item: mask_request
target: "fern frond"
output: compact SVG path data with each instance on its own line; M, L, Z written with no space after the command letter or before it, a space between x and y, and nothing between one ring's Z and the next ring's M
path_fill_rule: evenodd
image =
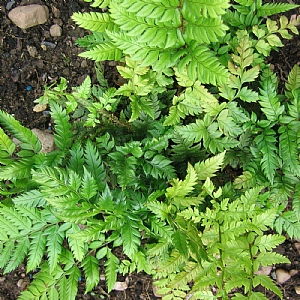
M218 42L222 36L224 36L229 28L223 23L222 18L219 16L215 18L210 18L200 17L192 21L188 21L185 25L185 29L184 36L185 40L189 41L190 40L196 40L200 44L209 44L213 42Z
M224 160L226 151L223 152L204 161L199 163L196 163L194 167L197 174L199 180L206 180L208 176L210 178L216 175L216 172L222 167Z
M292 174L299 176L300 176L300 164L298 155L297 138L297 132L296 132L291 128L290 128L292 124L287 125L289 126L281 126L278 131L280 133L279 140L279 149L281 157L285 165L289 170Z
M72 135L71 127L72 127L69 121L70 119L68 115L67 114L66 110L56 103L51 101L50 103L51 115L54 120L55 126L55 131L54 138L55 144L60 150L65 151L69 150L71 148L73 133Z
M30 245L29 238L25 236L24 238L18 239L17 243L14 248L12 252L9 260L6 265L4 269L4 272L5 274L10 272L16 269L23 261L28 252Z
M14 117L5 112L0 110L0 124L6 129L16 138L21 141L20 147L25 150L29 150L35 152L33 153L38 153L41 149L41 144L40 142L34 133L30 130L21 125Z
M299 5L287 3L265 3L257 9L257 15L258 17L273 16L271 15L282 13L299 7Z
M194 81L198 80L205 84L211 84L215 85L225 83L227 82L229 76L228 72L224 66L220 63L215 55L209 48L204 45L200 45L195 42L191 42L188 46L184 57L180 60L178 64L178 69L180 73L186 68L190 79Z
M76 297L78 289L78 281L81 275L81 273L79 269L75 264L68 272L67 287L66 287L68 298L68 300L74 300Z
M47 249L47 253L49 265L49 270L51 274L57 267L59 261L59 257L62 251L62 245L64 237L64 232L60 231L60 229L58 225L53 225L49 227L44 231L45 236L46 234L47 236L47 244L46 242Z
M190 193L194 190L194 186L195 186L198 180L198 177L196 172L192 165L188 164L187 174L184 180L182 181L177 179L173 179L173 182L171 182L172 187L167 188L166 193L166 197L170 199L175 198L179 198L187 196Z
M28 255L27 264L26 269L27 273L36 269L40 264L46 250L46 236L45 236L43 231L39 231L32 233L30 236L30 247Z
M86 287L85 292L86 293L92 290L99 282L100 278L99 267L99 263L97 259L93 256L91 255L87 255L82 262L81 266L82 266L84 271L86 283Z
M259 102L262 107L261 109L265 114L268 120L273 121L274 121L278 120L279 116L284 112L284 107L280 102L277 96L277 81L276 74L275 74L270 70L272 69L265 69L262 74L261 77L261 83L260 94L259 98L260 100Z
M76 237L76 233L81 232L81 231L78 225L72 224L72 226L66 233L69 245L74 257L77 261L82 261L84 257L85 253L85 244L83 240L77 239L73 237L75 234Z
M145 43L148 47L157 47L162 49L167 48L171 48L178 44L178 40L183 40L177 36L182 34L176 28L181 24L180 15L176 7L167 8L162 6L158 6L158 8L167 12L173 14L173 18L168 21L164 20L160 20L160 22L156 22L154 18L149 18L148 15L145 17L138 16L145 11L145 7L139 11L141 13L132 13L128 10L124 9L124 3L126 6L126 2L121 4L122 5L113 3L110 7L111 15L115 23L119 25L121 30L125 32L128 37L136 37L139 44Z
M140 246L140 240L141 240L140 236L139 227L138 223L132 220L130 216L123 219L124 223L122 225L121 229L121 233L123 244L123 250L126 255L130 258L138 251L138 247Z
M109 41L106 41L102 43L97 43L97 45L91 49L87 51L80 53L79 56L82 57L94 60L97 62L99 62L107 60L119 61L121 59L122 55L122 51L120 49L119 50L115 44Z
M2 157L5 158L12 156L13 152L14 153L16 146L12 141L5 133L1 127L0 129L0 158L2 161Z
M275 284L269 276L262 274L258 275L256 275L253 280L253 285L256 286L260 284L261 285L269 290L273 292L280 297L281 300L282 298L282 293L278 286Z
M42 193L38 190L32 190L19 195L21 196L14 197L13 202L17 205L19 205L29 207L40 207L44 206L46 202L44 198Z
M105 263L105 275L107 283L108 292L110 292L112 290L117 279L117 272L119 265L119 260L114 254L109 251L107 254L107 260Z
M161 276L165 276L169 274L173 274L177 273L182 265L186 260L186 257L182 255L179 251L175 250L173 250L167 262L163 263L160 268L161 273L160 271Z
M19 300L38 299L48 299L47 294L52 287L56 284L62 275L63 273L62 269L58 266L51 272L49 266L46 261L41 267L40 271L36 274L35 273L34 278L30 285L28 286L26 290L22 291L19 297L18 298ZM76 299L74 297L72 300ZM78 282L78 277L77 280Z
M288 80L286 84L285 85L287 92L286 90L286 94L290 99L291 95L291 92L294 90L298 89L300 86L300 68L296 63L290 72L288 76Z
M170 179L175 177L175 170L173 166L171 165L172 161L160 154L156 154L152 159L153 160L146 160L144 164L143 165L143 169L146 175L150 175L156 179L161 178L165 178Z
M110 15L107 13L87 12L83 13L79 12L75 12L71 17L73 21L75 21L76 24L85 29L90 30L94 32L104 32L107 30L111 31L115 31L116 30L115 25L112 21Z
M265 129L262 134L258 135L254 140L255 141L257 145L257 149L261 152L263 156L260 162L261 162L261 166L264 173L268 180L273 184L274 180L274 177L276 173L276 169L279 167L279 163L277 143L275 132L274 130L270 129Z
M200 17L211 18L217 18L221 15L225 14L226 10L230 5L228 0L216 0L212 2L206 3L208 2L203 2L191 0L186 0L185 3L184 8L182 12L184 18L188 20Z

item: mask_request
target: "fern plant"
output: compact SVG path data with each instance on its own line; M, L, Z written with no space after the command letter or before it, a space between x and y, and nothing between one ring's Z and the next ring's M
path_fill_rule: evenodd
M200 1L87 0L103 12L75 13L72 19L79 25L91 31L90 35L78 40L78 44L88 49L80 55L98 61L113 60L118 62L117 70L125 83L118 87L110 87L99 65L96 71L100 83L92 85L89 76L80 86L68 91L66 80L45 89L45 94L35 102L49 105L54 122L56 150L48 154L40 153L41 144L34 134L4 112L0 112L0 165L1 193L5 199L0 206L0 266L6 272L12 271L26 258L28 272L40 268L30 286L20 294L20 299L76 299L79 276L84 276L87 294L100 281L99 266L103 261L108 292L113 289L118 273L142 271L153 274L165 299L204 299L229 298L232 294L235 299L266 299L254 289L260 284L281 297L281 292L270 278L255 274L259 266L287 262L285 258L270 251L284 240L279 234L265 234L266 229L274 227L280 234L285 230L291 237L300 237L298 130L299 67L295 66L290 73L284 95L278 95L277 78L265 61L270 52L282 46L281 38L290 39L297 30L297 21L281 16L277 22L266 17L297 7L291 4L263 4L261 0L218 0L208 4ZM226 169L234 169L234 178L226 181ZM6 132L22 142L17 148ZM125 256L121 258L116 255L115 249L121 247ZM292 202L292 210L287 209L288 200Z
M231 184L216 188L211 178L222 165L225 152L216 156L197 164L188 166L187 174L184 180L173 180L165 195L166 199L162 201L154 200L148 201L147 205L160 221L166 223L168 235L162 235L157 242L149 245L147 254L154 269L154 278L158 279L155 283L159 288L157 292L163 295L163 299L229 299L229 294L231 299L267 299L263 294L253 289L260 285L273 292L282 299L282 292L267 275L257 275L258 267L281 263L289 263L288 259L272 250L286 239L278 234L265 234L266 229L273 224L276 214L276 208L262 209L256 205L265 195L261 194L262 186L250 189L238 196L234 196L235 192ZM205 209L201 208L206 201L211 205ZM242 293L235 290L240 289Z

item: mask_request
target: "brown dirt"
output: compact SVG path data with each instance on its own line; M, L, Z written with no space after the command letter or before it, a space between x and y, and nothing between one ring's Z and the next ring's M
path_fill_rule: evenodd
M6 6L9 0L0 0L0 109L4 110L13 115L25 126L33 128L47 129L49 120L47 116L42 113L34 113L32 109L34 105L33 101L43 94L43 85L48 85L61 77L65 77L72 86L80 84L88 74L94 83L96 81L93 63L78 57L79 49L73 45L75 40L86 32L74 25L70 18L74 11L89 11L89 4L81 0L68 1L64 0L51 0L45 1L33 0L15 1L14 7L21 4L29 4L33 3L46 4L50 12L50 17L48 23L25 30L21 30L8 19ZM152 282L150 277L144 274L131 274L128 278L128 288L122 292L114 291L107 294L104 280L90 293L84 296L84 279L79 283L80 289L77 299L156 299L152 291ZM285 47L277 52L272 53L270 60L282 84L286 81L287 75L294 64L299 64L300 50L300 36L296 36L292 40L285 43ZM31 280L33 274L26 274L24 265L21 265L16 271L3 275L0 270L0 300L15 300L22 289L26 288L27 283ZM291 264L283 266L287 270L295 269L300 272L299 255L293 241L288 240L277 250L291 259ZM281 286L285 299L295 300L300 298L295 292L295 287L300 285L300 274L296 274L287 282ZM61 24L63 30L62 36L54 38L49 35L49 27L55 23ZM55 44L55 48L43 50L40 44L45 41ZM29 46L37 48L36 54L32 57L27 50ZM269 296L269 299L278 299L278 297ZM291 13L299 14L299 9ZM300 5L300 0L293 2ZM121 282L126 279L120 278Z

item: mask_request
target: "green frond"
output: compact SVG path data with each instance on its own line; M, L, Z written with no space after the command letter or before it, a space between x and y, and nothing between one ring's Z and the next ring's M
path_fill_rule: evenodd
M174 199L178 198L182 198L186 196L193 191L196 184L197 184L198 178L197 174L195 170L192 166L192 165L188 164L187 174L184 180L182 181L177 179L173 179L171 183L172 187L167 188L166 193L166 197L170 199L174 198ZM173 201L176 202L176 201L177 200Z
M46 251L46 236L45 236L43 231L36 231L38 232L33 232L30 236L30 246L27 260L26 271L28 274L30 271L34 271L37 267L39 267L42 261L44 255Z
M62 269L58 266L57 266L55 270L51 273L48 265L46 261L41 267L41 269L38 273L33 276L33 280L26 290L22 291L19 297L18 298L19 300L38 299L49 299L47 296L48 293L52 293L50 291L55 285L59 280L63 273ZM74 297L75 298L69 298L73 300L76 298ZM66 298L61 298L64 299Z
M41 207L45 205L46 203L42 193L38 190L32 190L22 194L19 196L13 198L13 202L17 205L19 205L29 207Z
M182 12L183 16L186 20L189 20L200 17L208 18L217 18L221 15L225 14L226 10L226 9L230 7L229 1L227 0L217 0L209 2L198 1L192 0L185 0Z
M284 107L280 102L277 96L277 81L276 74L274 73L269 69L265 69L262 74L261 77L261 86L260 91L259 102L262 108L261 109L265 115L267 119L271 121L275 121L278 120L279 116L281 116L284 111Z
M5 133L1 127L0 130L0 159L5 158L11 157L15 150L16 146L12 141Z
M112 21L110 15L107 13L90 12L90 13L87 12L83 13L79 12L75 12L71 17L73 21L75 21L76 24L85 29L90 30L94 32L104 32L107 30L111 31L115 31L115 25Z
M161 276L165 276L168 274L173 274L177 273L182 265L186 260L186 257L176 250L173 250L167 262L163 263L160 268L160 272Z
M57 268L59 260L59 257L62 251L62 245L64 237L64 232L60 231L60 227L57 225L53 225L45 229L44 233L46 236L47 240L46 244L47 248L47 253L50 273L51 273Z
M188 21L185 25L185 29L183 37L187 41L195 40L200 44L208 44L219 41L221 37L225 36L226 32L229 28L225 25L224 25L221 17L218 17L211 19L204 17L200 17L192 21Z
M19 179L23 179L30 178L30 173L32 169L33 165L32 159L28 158L23 158L18 161L12 162L9 166L1 167L0 178L0 179L4 180Z
M170 179L175 177L175 170L173 166L171 165L172 161L160 154L156 154L151 160L145 160L145 162L143 165L143 169L146 175L149 176L149 175L155 178L155 179L162 178Z
M293 210L298 221L300 222L300 185L298 182L295 187L294 192L292 199L292 204Z
M94 47L91 49L81 53L78 55L81 57L87 58L99 62L107 60L119 61L120 60L122 56L122 51L116 47L118 46L109 41L106 41L102 43L99 43Z
M99 262L94 256L90 255L89 255L85 257L81 264L81 265L83 268L86 282L86 286L85 293L89 292L90 291L98 284L100 279L99 266Z
M68 164L68 169L73 171L77 174L83 175L83 167L85 160L83 156L84 155L84 151L80 144L81 143L75 143L69 151L70 152L70 156Z
M84 168L84 172L82 180L82 185L79 191L82 197L88 201L96 195L98 191L97 183L95 179L91 174L91 173L86 170L86 168ZM97 179L99 180L98 177Z
M253 285L256 286L260 284L261 285L267 289L273 292L280 297L281 300L282 298L282 293L280 289L269 276L262 274L258 275L256 275L253 280Z
M61 106L54 102L50 102L51 115L54 120L55 125L55 129L54 140L55 144L60 150L64 151L68 151L70 148L72 143L72 139L73 135L71 129L72 127L69 121L71 119L70 118L67 114L66 110L61 107Z
M192 41L188 46L185 53L184 57L180 60L178 64L178 69L180 73L186 68L190 79L194 81L198 80L204 84L210 84L217 85L217 83L224 84L227 82L229 76L228 72L224 66L220 63L218 59L215 55L208 47L204 45L200 45Z
M117 279L117 271L119 267L119 260L114 254L109 251L107 254L107 259L105 263L105 273L108 291L109 292L112 290Z
M287 3L265 3L257 9L257 16L260 17L270 16L288 11L299 7L299 5Z
M256 136L254 140L257 145L257 149L261 152L262 156L261 161L261 166L264 173L268 180L273 184L276 171L279 166L279 161L277 143L275 131L271 129L264 129L264 130L261 134Z
M10 258L6 265L4 269L4 274L6 274L14 270L22 263L26 256L28 252L30 245L29 238L26 236L19 239L18 240L16 245L11 253Z
M121 233L123 244L123 250L126 255L130 258L138 251L138 247L140 246L140 242L141 238L139 230L139 224L135 221L133 220L129 217L124 217L123 222L121 229Z
M72 227L68 230L66 234L68 241L70 247L74 257L77 261L82 261L84 257L85 253L85 245L84 241L73 237L72 234L76 236L76 233L82 232L78 225L72 224Z
M113 3L110 7L111 15L115 23L119 25L121 30L126 33L126 35L130 40L130 37L137 37L137 41L141 44L144 43L150 47L158 47L162 49L167 48L171 48L178 44L178 40L182 40L181 36L181 32L176 29L181 23L179 10L175 7L168 8L157 5L158 8L163 15L164 16L172 16L172 19L167 21L166 18L163 20L159 18L160 22L156 22L156 20L147 15L151 12L145 9L150 5L147 5L141 9L138 13L130 12L132 9L124 9L124 4L126 5L126 0L125 3L118 4ZM143 17L141 16L146 10L147 16ZM155 6L155 3L151 4Z
M77 294L78 288L78 279L80 278L81 274L80 270L79 269L75 264L70 270L68 273L69 276L67 280L67 294L70 300L71 300L75 299Z
M300 176L300 164L298 154L297 138L297 134L290 125L292 125L291 123L287 126L281 126L278 131L280 133L279 140L279 147L280 155L282 159L284 164L292 174L299 176Z
M7 130L16 138L22 142L18 145L24 150L26 150L33 151L34 153L38 153L41 149L41 144L40 142L34 133L30 130L21 125L14 117L5 112L0 110L0 124ZM3 131L1 132L2 139L4 138L7 146L8 146L7 141L7 139L3 135ZM13 150L12 149L11 147L9 151ZM1 148L4 146L2 144Z
M199 180L206 180L208 176L210 178L216 175L216 173L222 166L224 162L225 155L226 151L223 152L218 154L202 162L196 163L194 167L197 174Z
M298 89L300 86L300 68L296 63L290 72L288 76L288 80L285 85L287 92L286 90L286 94L290 99L291 97L291 92L294 90Z

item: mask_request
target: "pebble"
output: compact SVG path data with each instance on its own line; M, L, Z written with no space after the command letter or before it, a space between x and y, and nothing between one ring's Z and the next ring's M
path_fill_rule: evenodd
M46 110L47 109L47 105L45 104L36 104L33 109L34 112L42 112Z
M277 283L281 283L280 284L284 283L290 279L291 278L291 274L287 271L283 269L280 268L276 270L276 279Z
M57 24L55 24L51 26L50 29L50 35L53 37L58 37L62 35L62 28Z
M128 286L126 282L121 282L117 281L116 283L115 281L114 287L113 289L117 291L125 291L128 287Z
M22 29L26 29L40 24L44 24L48 20L49 16L49 11L46 5L30 4L32 5L23 6L19 6L11 10L8 15L9 19L17 26Z
M30 56L34 58L35 57L37 56L38 52L36 47L34 46L27 45L27 50Z
M48 47L52 49L54 49L56 46L57 45L51 42L45 41L43 41L42 43L41 41L41 46L43 50L46 50L47 48Z
M42 145L42 148L40 152L47 153L51 152L53 151L55 147L54 142L54 136L51 134L43 131L39 129L35 129L35 128L31 130L38 138L40 141Z
M296 294L300 295L300 286L296 286L295 289Z

